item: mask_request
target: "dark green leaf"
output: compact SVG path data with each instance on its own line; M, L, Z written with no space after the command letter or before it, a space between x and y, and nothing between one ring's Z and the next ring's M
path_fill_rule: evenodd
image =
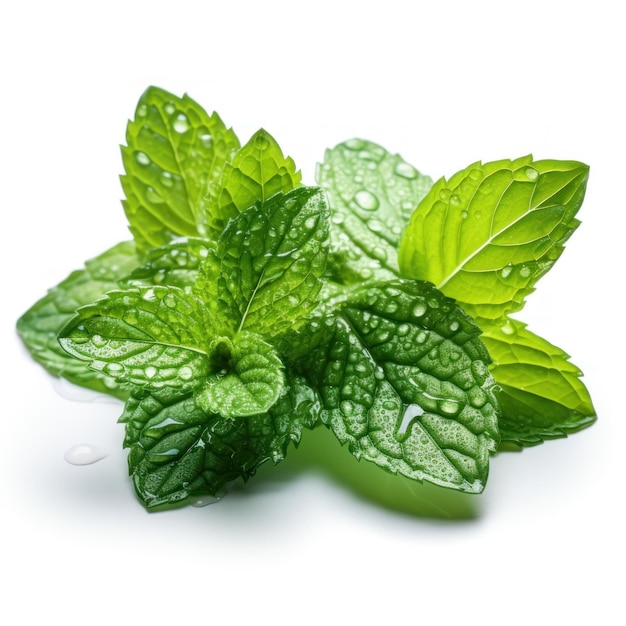
M198 296L212 307L225 328L230 328L230 334L244 330L257 333L272 343L286 332L302 325L316 305L326 261L328 242L328 211L325 196L319 188L301 187L284 194L277 194L265 202L251 207L231 220L218 242L215 256L210 255L202 269L196 289ZM217 298L213 295L217 284Z
M312 428L318 419L320 408L319 400L311 388L299 377L290 377L277 402L267 413L235 420L207 413L195 404L192 394L183 397L165 390L156 392L138 391L128 401L121 421L126 424L125 446L130 448L129 469L138 495L148 507L171 505L188 499L206 496L220 497L229 483L239 478L246 480L253 475L259 466L269 460L275 464L284 459L289 443L299 444L303 428Z
M311 353L304 366L322 395L325 410L323 418L342 443L348 443L354 455L374 462L391 472L468 492L481 492L487 479L489 454L494 452L499 441L497 421L499 408L493 393L495 383L488 370L489 356L478 336L480 331L456 304L426 282L395 280L354 291L336 314L312 322L310 331Z
M215 340L209 349L213 362L210 374L196 393L196 403L209 413L215 413L225 417L238 417L254 415L268 411L278 399L284 388L283 364L272 346L265 342L257 335L243 332L235 335L232 340L221 338Z
M207 375L209 364L205 346L207 328L210 328L210 320L206 319L201 304L190 295L176 287L151 287L109 292L104 298L82 308L61 332L60 341L64 349L72 355L84 361L93 369L123 382L152 389L171 387L184 391L191 389Z

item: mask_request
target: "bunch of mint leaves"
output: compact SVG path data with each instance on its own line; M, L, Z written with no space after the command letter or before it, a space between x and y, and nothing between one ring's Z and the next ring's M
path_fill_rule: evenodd
M297 446L307 428L328 427L352 455L403 476L470 493L480 493L486 485L490 456L506 445L529 446L579 430L595 421L595 411L580 372L565 353L509 315L520 311L539 278L551 268L579 223L575 216L583 201L589 168L580 162L522 158L475 164L436 184L400 157L367 140L351 139L328 151L316 174L317 187L303 186L294 162L263 129L243 145L216 113L210 115L186 94L181 98L152 86L141 97L122 148L124 208L134 240L122 242L93 259L54 288L19 319L17 330L34 358L56 377L124 399L123 422L130 473L138 496L148 508L173 506L204 496L219 497L232 480L250 478L262 463L283 461L290 443Z

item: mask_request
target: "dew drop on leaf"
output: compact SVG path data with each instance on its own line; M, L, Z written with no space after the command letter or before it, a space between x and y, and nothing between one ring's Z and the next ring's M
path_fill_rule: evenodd
M135 158L137 162L141 165L146 166L150 165L151 161L147 154L144 153L144 152L138 151L135 154Z
M145 196L148 201L154 204L159 204L164 202L163 198L162 198L154 188L150 186L147 186Z
M402 417L396 432L396 436L403 438L406 436L412 423L424 414L424 410L417 404L409 404L406 409Z
M352 139L345 142L344 146L350 150L352 150L356 151L360 150L365 146L365 142L363 140L357 139Z
M369 191L365 190L361 190L355 194L354 199L357 204L360 208L364 210L371 211L376 210L379 206L379 201L377 197Z
M509 264L503 268L502 269L500 273L501 277L505 279L511 274L512 270L513 269L511 264Z
M398 175L409 180L417 178L417 172L415 168L406 162L402 161L397 164L394 171Z
M173 123L173 127L174 131L181 134L185 133L190 128L189 122L187 118L183 113L179 113L176 117Z
M162 184L166 187L171 187L174 185L174 181L171 173L165 171L161 173L160 180Z
M426 312L427 308L425 304L421 302L418 302L413 308L412 313L414 317L422 317Z

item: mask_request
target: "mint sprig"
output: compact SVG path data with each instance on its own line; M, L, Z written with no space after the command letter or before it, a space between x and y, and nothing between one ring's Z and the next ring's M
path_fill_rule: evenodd
M353 456L416 480L471 493L481 493L488 479L489 459L503 441L523 446L575 432L595 420L595 411L578 369L566 354L511 317L558 258L579 222L575 217L584 195L589 168L578 162L523 159L472 165L448 180L433 182L404 160L371 142L355 138L328 150L316 176L319 187L302 187L300 172L267 131L260 129L244 146L216 114L209 115L187 95L181 98L151 87L141 97L122 148L124 207L134 241L119 244L58 285L20 318L17 329L30 351L49 371L73 382L127 399L122 416L131 477L139 498L150 508L176 505L204 496L219 498L233 480L250 478L262 463L283 461L290 442L297 446L306 428L327 427Z

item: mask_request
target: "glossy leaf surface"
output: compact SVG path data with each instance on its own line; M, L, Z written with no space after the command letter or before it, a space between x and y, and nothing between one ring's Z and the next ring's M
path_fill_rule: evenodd
M278 144L270 134L261 129L239 150L232 160L225 164L219 185L214 186L211 191L211 201L207 206L207 220L212 237L217 238L224 229L228 221L257 202L263 203L276 193L289 191L300 185L301 175L297 170L293 159L284 156Z
M147 507L170 505L192 498L205 496L220 497L229 483L237 479L247 480L267 460L275 464L283 460L290 443L298 445L303 429L313 427L317 421L320 409L319 399L312 389L299 377L290 377L278 400L267 413L235 420L207 413L195 403L191 394L181 397L165 390L154 392L138 391L130 398L120 421L124 422L126 427L125 447L130 448L129 469L138 495Z
M595 421L596 414L587 389L581 379L581 372L570 360L565 352L528 330L525 324L509 318L504 324L482 325L482 339L494 360L492 373L501 390L497 395L503 411L499 421L502 440L521 446L538 444L544 440L563 436L577 431Z
M149 87L139 100L134 119L127 124L126 145L121 147L125 173L121 180L125 196L123 204L129 224L139 250L145 252L154 247L160 247L179 236L194 236L205 233L205 202L210 185L219 181L225 162L230 159L239 147L239 142L232 130L227 128L217 114L208 115L204 109L187 95L180 98L157 87Z
M327 151L323 163L318 166L317 181L328 192L333 226L330 270L340 282L356 282L394 278L398 275L397 251L401 236L410 216L432 184L431 178L421 174L400 156L389 153L380 146L371 142L359 139L351 139Z
M456 299L470 315L476 318L497 319L522 308L526 296L531 293L538 279L546 273L562 253L564 244L580 222L574 217L583 201L589 169L585 164L572 161L535 161L530 156L511 161L500 161L483 164L475 163L447 180L441 179L432 188L413 214L401 242L399 255L400 271L403 276L430 281L450 297Z
M122 242L93 259L86 261L84 269L74 271L23 314L16 324L18 332L31 355L53 375L61 376L75 384L113 395L125 397L127 393L112 377L101 371L95 371L87 367L86 363L71 357L59 344L56 336L74 316L77 308L93 302L107 291L118 287L118 282L139 263L134 242Z
M376 285L354 292L335 314L314 322L313 331L320 334L319 346L306 361L323 400L323 418L342 443L348 443L354 456L372 461L391 472L472 493L481 492L487 479L489 454L495 451L498 441L498 405L493 393L494 381L488 370L489 357L478 336L480 331L455 303L425 282L396 280Z

